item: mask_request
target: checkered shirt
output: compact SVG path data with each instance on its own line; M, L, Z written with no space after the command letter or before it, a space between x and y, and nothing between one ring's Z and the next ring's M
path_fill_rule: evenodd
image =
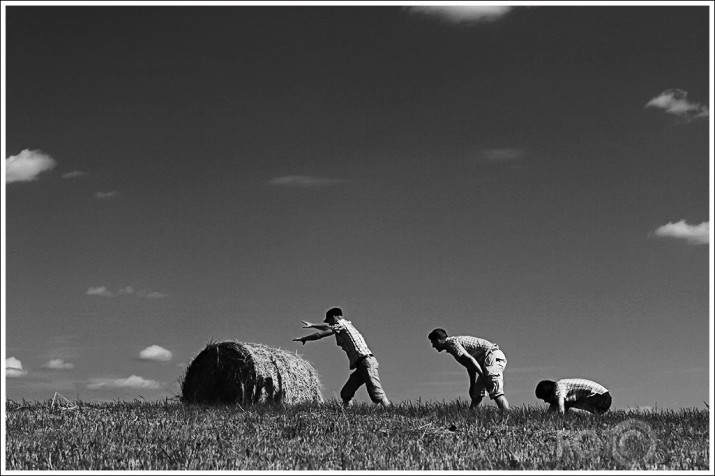
M331 326L335 333L337 345L341 347L346 353L348 357L350 365L350 369L355 369L357 365L357 361L362 357L372 353L368 347L361 333L352 325L351 321L340 319L335 325Z
M445 340L446 350L458 360L462 355L469 354L483 367L485 359L490 351L499 349L498 345L481 338L469 336L455 336L449 337Z
M590 397L608 392L606 388L599 384L590 380L579 378L570 378L568 379L562 379L556 382L556 397L563 396L565 402L578 402Z

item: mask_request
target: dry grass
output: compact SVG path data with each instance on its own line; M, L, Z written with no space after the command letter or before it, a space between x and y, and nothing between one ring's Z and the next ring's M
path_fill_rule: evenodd
M293 404L307 402L323 402L319 377L312 365L297 354L260 344L227 341L209 344L190 363L181 382L182 401L186 403L258 404L269 403L278 403Z
M705 408L640 412L613 411L602 415L556 415L540 407L515 407L505 416L492 405L472 411L466 401L440 403L402 402L387 409L371 404L357 404L346 411L336 399L321 404L255 405L241 409L236 405L180 405L168 401L151 403L142 401L106 403L76 402L79 410L63 411L47 402L7 402L6 425L6 469L14 471L230 471L428 471L506 471L512 473L519 471L698 471L711 475L709 413Z

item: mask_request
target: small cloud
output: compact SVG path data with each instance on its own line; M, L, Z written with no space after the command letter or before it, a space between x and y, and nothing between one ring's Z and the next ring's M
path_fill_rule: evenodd
M33 150L25 149L17 155L6 158L6 183L21 182L27 182L35 180L39 174L55 167L56 163L52 157L38 150Z
M139 355L139 360L146 360L164 362L169 362L172 358L172 353L168 350L160 346L156 345L152 345L141 351Z
M53 370L70 370L75 368L75 364L64 362L64 359L51 359L43 364L42 363L42 368Z
M107 192L97 192L95 193L95 197L99 199L105 199L114 198L119 196L119 192L117 191L111 191Z
M525 151L521 149L509 148L500 148L498 149L490 149L479 151L478 157L481 162L491 163L514 162L525 156Z
M104 286L99 286L101 287L89 287L86 293L88 295L93 295L107 297L114 297L115 295L116 294L109 290Z
M118 289L117 291L113 291L104 286L90 287L86 292L87 295L93 295L107 297L126 296L133 295L142 298L152 299L163 298L167 296L166 294L149 290L136 290L132 285Z
M467 23L488 22L497 20L511 11L514 7L502 5L449 5L445 6L416 6L406 7L410 12L434 16L453 23Z
M122 379L90 379L90 382L87 384L87 388L95 390L106 388L119 388L142 389L157 389L161 388L161 384L155 380L145 379L136 375L130 375L132 376Z
M675 115L690 121L696 119L705 118L709 116L709 111L707 107L700 104L691 102L687 100L688 92L678 89L669 89L661 93L646 103L645 107L653 107L662 109L667 113Z
M311 187L317 187L335 185L344 182L343 180L331 178L299 175L291 175L289 176L282 176L271 179L268 183L269 185L282 186Z
M70 179L73 178L77 178L82 177L87 175L87 173L82 171L76 170L78 171L73 171L62 174L62 178Z
M27 371L23 370L22 364L20 360L14 357L10 357L6 359L5 369L6 377L11 378L18 378L23 377L27 375Z
M675 223L668 223L656 229L653 233L654 236L666 238L680 239L684 240L689 244L697 245L698 244L709 244L709 239L710 227L709 222L704 222L698 225L688 225L685 220L681 220Z

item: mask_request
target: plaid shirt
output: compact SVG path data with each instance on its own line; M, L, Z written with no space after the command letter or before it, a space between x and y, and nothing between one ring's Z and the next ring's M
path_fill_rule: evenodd
M475 358L480 365L483 366L487 354L493 350L499 350L498 345L481 338L466 336L455 336L449 337L444 341L446 346L445 350L452 355L458 360L463 355L468 354Z
M562 379L556 382L556 391L555 391L557 398L563 395L564 402L575 403L590 397L608 392L606 388L595 382L586 379L578 378L570 378L568 379Z
M347 320L341 319L336 324L330 327L335 331L336 342L346 353L349 359L350 369L355 369L358 361L361 357L372 354L360 332Z

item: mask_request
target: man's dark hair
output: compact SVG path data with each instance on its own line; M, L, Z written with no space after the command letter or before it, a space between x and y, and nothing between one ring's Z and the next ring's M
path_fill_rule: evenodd
M556 388L556 384L554 381L546 380L541 380L537 385L535 390L535 394L537 398L548 401L552 399L555 395Z
M430 340L438 339L441 340L446 339L448 336L445 330L440 328L435 329L429 333L428 338Z
M329 309L326 313L326 320L332 317L342 317L343 314L341 309L337 307L336 307Z

